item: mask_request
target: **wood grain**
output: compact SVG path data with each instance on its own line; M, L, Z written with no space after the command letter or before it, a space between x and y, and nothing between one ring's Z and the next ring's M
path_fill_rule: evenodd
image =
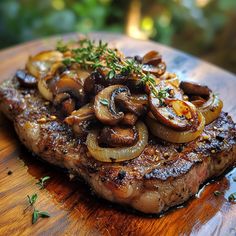
M201 192L182 207L170 211L161 217L153 216L146 216L139 213L132 212L98 198L90 193L89 188L81 181L70 181L66 174L61 170L42 162L36 158L23 147L18 140L11 123L0 113L0 235L113 235L236 235L236 205L228 202L227 198L231 193L236 191L236 182L232 181L236 174L235 169L205 187ZM156 49L162 53L167 64L169 71L177 73L181 78L205 83L218 92L224 101L224 110L229 112L236 121L236 105L235 101L236 77L231 74L205 62L170 48L151 42L134 40L121 35L96 33L89 35L95 39L102 39L121 49L128 55L142 54L151 49ZM55 38L26 43L0 52L0 81L12 76L17 68L23 68L29 55L54 46ZM26 196L38 192L39 198L36 204L36 209L48 211L52 217L45 219L39 219L36 224L31 225L32 209L24 210L27 206ZM51 178L43 191L36 186L38 179L48 174ZM216 197L213 193L215 190L222 191L222 195ZM75 38L75 35L68 35L64 38Z

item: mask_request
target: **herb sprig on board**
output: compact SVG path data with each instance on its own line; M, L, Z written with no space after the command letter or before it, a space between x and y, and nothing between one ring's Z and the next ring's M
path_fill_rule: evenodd
M157 90L155 78L149 73L145 74L142 69L142 64L139 63L132 58L125 58L117 49L113 49L109 48L107 43L105 43L100 40L97 45L94 41L85 38L78 41L78 47L70 49L66 44L59 41L56 49L61 52L69 52L63 62L66 66L70 66L74 63L79 64L81 68L88 69L97 70L101 69L106 71L106 78L110 79L114 78L117 74L125 75L127 76L132 75L143 83L150 87L151 90L155 97L157 97L160 101L167 96L165 92L165 94Z
M48 212L44 211L40 211L36 209L35 210L35 206L33 211L32 218L32 224L36 223L37 221L40 217L42 218L46 218L50 217L50 214ZM27 208L25 210L29 207L31 206L32 208L36 202L38 198L38 195L36 193L31 196L27 195L27 199L29 204Z
M38 197L38 195L37 194L33 194L32 196L27 195L28 201L30 206L33 206L36 201Z
M40 189L43 189L45 186L46 181L50 179L50 176L47 176L40 178L38 182L35 184L38 185Z
M32 224L36 223L39 218L41 217L42 218L46 218L50 217L50 214L47 212L43 211L39 211L35 209L34 209L32 217Z
M38 198L38 194L36 193L32 195L31 196L27 195L27 199L29 204L25 210L24 209L24 213L29 207L33 207L32 220L32 224L35 224L39 218L46 218L50 217L50 215L49 213L45 211L41 211L37 210L34 206ZM50 176L47 176L40 178L40 180L35 184L38 185L40 189L43 189L45 186L46 181L50 179Z

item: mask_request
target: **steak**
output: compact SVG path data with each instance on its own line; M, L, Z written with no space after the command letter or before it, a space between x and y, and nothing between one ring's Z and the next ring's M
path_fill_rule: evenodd
M55 165L68 169L69 173L73 175L82 177L91 187L96 194L110 201L129 206L145 213L159 213L165 211L171 207L182 203L198 192L199 186L210 178L220 175L228 168L234 165L236 161L236 129L235 124L227 113L223 112L215 121L205 127L204 131L200 137L195 140L185 144L174 144L166 142L152 136L149 137L149 142L140 156L132 160L116 163L106 163L100 162L91 157L83 139L75 136L71 128L60 119L60 115L51 104L43 99L37 90L30 88L21 88L15 78L3 83L0 88L0 109L8 118L12 120L16 131L22 143L30 150L39 156L44 160Z

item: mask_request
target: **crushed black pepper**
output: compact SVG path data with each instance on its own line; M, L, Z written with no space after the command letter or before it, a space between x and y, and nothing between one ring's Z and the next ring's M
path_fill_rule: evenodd
M117 178L120 180L124 179L126 175L126 171L122 170L120 170L118 174Z
M180 145L176 148L176 151L180 153L181 152L182 152L184 148L182 147L184 146Z

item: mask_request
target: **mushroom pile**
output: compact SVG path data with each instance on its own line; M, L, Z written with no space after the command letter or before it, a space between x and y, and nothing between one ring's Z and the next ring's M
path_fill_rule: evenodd
M149 131L155 136L169 142L180 143L189 142L197 138L202 132L205 125L210 123L219 116L222 109L223 103L207 86L203 86L190 82L180 81L176 75L166 72L166 65L158 51L151 51L143 56L125 57L119 50L110 48L103 42L96 43L88 39L82 39L77 44L69 45L61 42L55 50L42 52L28 59L25 70L17 71L16 76L21 86L33 88L37 88L43 98L52 103L63 116L63 121L72 128L76 136L85 138L89 152L95 159L105 162L114 162L123 161L135 158L141 154L148 142Z

